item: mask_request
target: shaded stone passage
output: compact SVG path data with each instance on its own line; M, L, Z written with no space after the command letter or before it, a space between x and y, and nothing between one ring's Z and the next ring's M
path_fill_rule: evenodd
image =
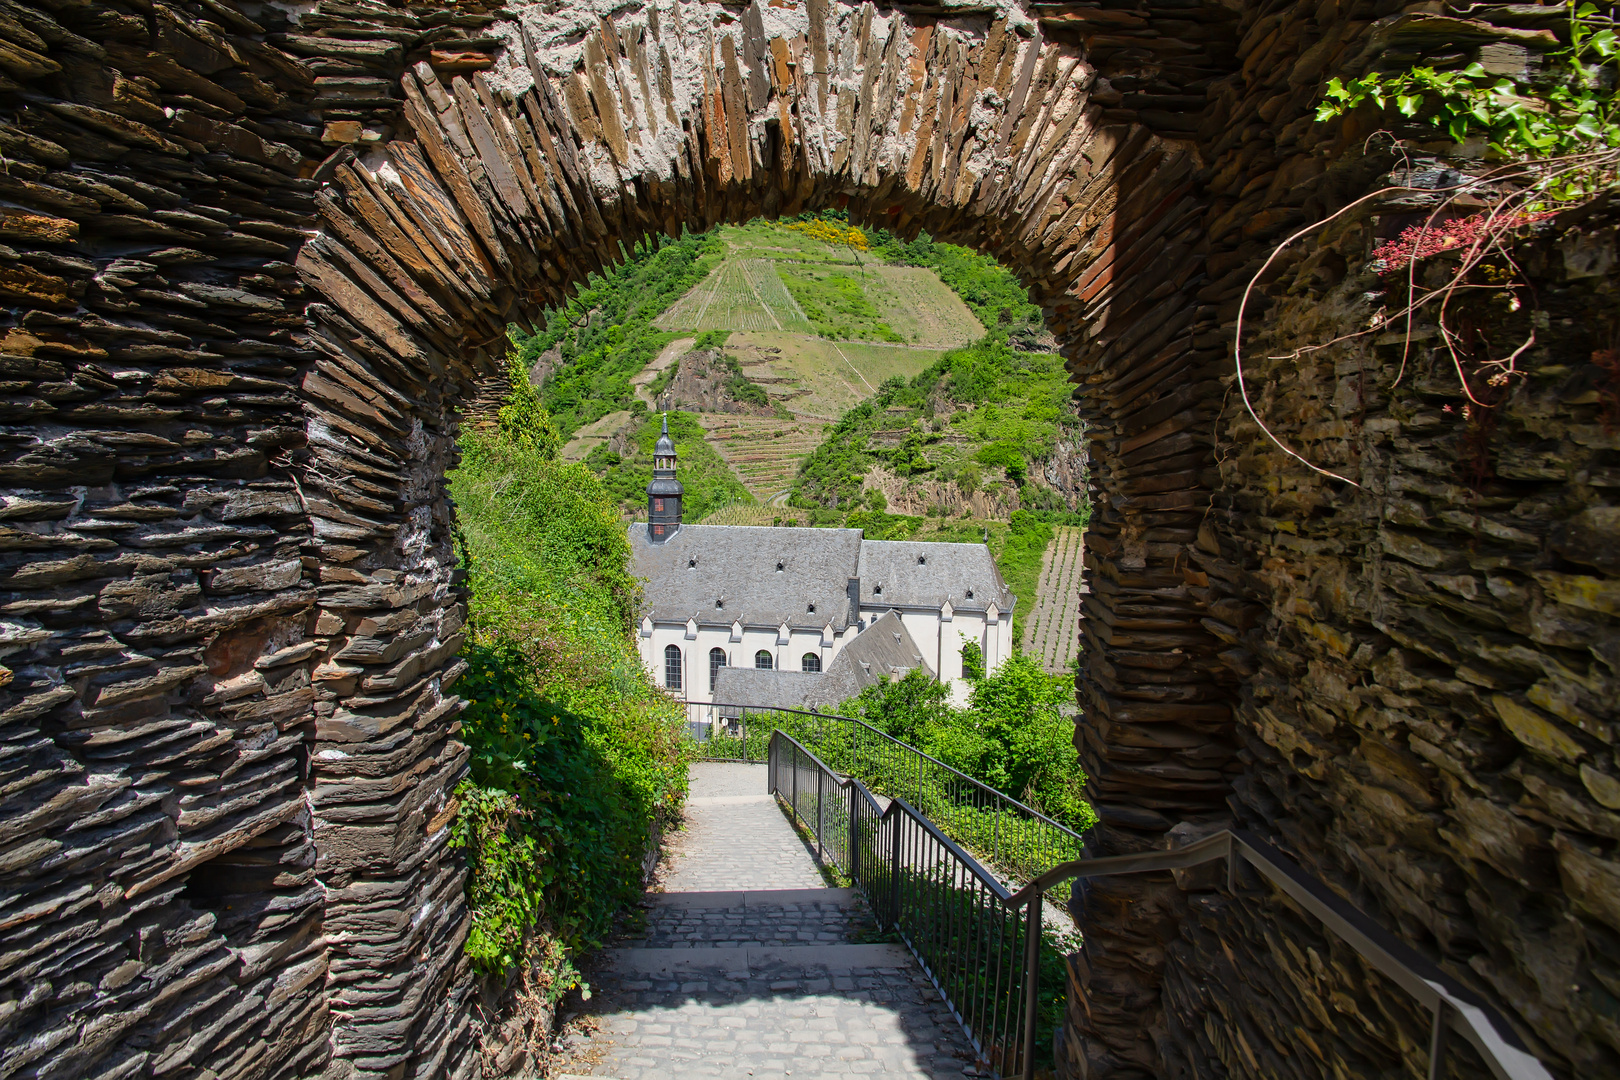
M814 859L765 789L763 766L702 763L694 766L687 832L676 843L674 865L664 883L671 891L648 895L645 927L606 957L591 1005L603 1024L592 1040L577 1049L573 1073L633 1080L656 1077L839 1078L881 1076L940 1080L977 1075L963 1032L905 947L877 942L874 924L855 890L823 887Z

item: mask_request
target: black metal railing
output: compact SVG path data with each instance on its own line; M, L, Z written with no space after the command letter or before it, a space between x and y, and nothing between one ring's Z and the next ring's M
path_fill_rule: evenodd
M1179 849L1078 860L1057 866L1028 883L1008 900L1009 905L1035 899L1060 881L1124 874L1184 869L1223 859L1227 861L1227 892L1236 896L1238 867L1246 864L1354 949L1362 959L1405 991L1430 1013L1427 1077L1436 1080L1443 1075L1449 1038L1458 1034L1472 1046L1497 1080L1552 1080L1551 1074L1529 1051L1500 1014L1471 991L1346 902L1263 839L1245 830L1225 830Z
M820 857L839 866L862 891L882 925L895 929L937 987L983 1061L1005 1077L1034 1077L1040 1000L1042 898L1059 884L1104 876L1183 869L1227 859L1227 893L1237 895L1238 866L1247 865L1352 948L1366 962L1406 992L1430 1014L1427 1073L1430 1080L1443 1077L1449 1039L1457 1035L1470 1044L1497 1080L1552 1080L1551 1075L1489 1004L1377 925L1259 837L1242 830L1223 831L1180 849L1074 860L1053 867L1011 893L970 854L900 796L885 809L861 779L842 775L791 735L775 730L767 751L769 787L814 836Z
M877 794L903 798L953 840L969 849L985 864L996 869L1004 882L1022 885L1056 864L1084 857L1087 849L1082 834L1019 800L956 769L857 718L805 711L687 702L688 720L703 759L754 762L765 761L773 731L782 729L842 774L856 777ZM1064 880L1047 893L1048 899L1064 905L1069 897L1069 883Z
M886 809L860 779L841 775L798 740L777 729L767 747L768 785L813 836L820 856L839 867L862 892L881 926L894 930L913 953L961 1025L980 1058L1003 1076L1034 1077L1036 1060L1042 900L1038 889L1016 900L995 876L902 797L893 798Z

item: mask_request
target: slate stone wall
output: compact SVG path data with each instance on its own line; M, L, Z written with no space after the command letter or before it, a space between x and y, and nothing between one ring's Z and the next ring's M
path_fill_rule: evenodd
M1308 113L1324 78L1401 50L1475 51L1491 64L1528 63L1553 44L1550 9L1503 6L1465 20L1386 3L1055 5L656 4L596 18L569 4L519 8L320 0L311 6L38 1L0 6L0 246L3 522L0 1065L6 1076L423 1077L474 1073L461 868L445 844L467 751L456 738L461 608L442 474L453 463L456 411L498 367L508 321L525 319L647 234L838 204L859 220L985 247L1032 283L1080 383L1096 496L1078 736L1106 852L1170 844L1234 817L1268 834L1397 932L1491 994L1562 1072L1603 1072L1615 1050L1615 867L1613 437L1595 416L1613 389L1591 362L1612 305L1612 234L1598 217L1531 242L1526 264L1552 301L1532 381L1514 389L1467 484L1454 474L1467 435L1434 411L1445 385L1426 344L1396 393L1387 341L1285 364L1264 359L1366 318L1365 253L1402 207L1344 222L1265 282L1249 384L1278 435L1362 478L1360 492L1322 480L1269 450L1234 401L1230 345L1240 292L1274 243L1377 186L1394 160L1368 151L1361 121L1314 126ZM1197 877L1102 882L1090 892L1061 1056L1069 1075L1353 1074L1412 1061L1403 1011L1376 1023L1365 977L1312 927L1258 890L1230 900Z

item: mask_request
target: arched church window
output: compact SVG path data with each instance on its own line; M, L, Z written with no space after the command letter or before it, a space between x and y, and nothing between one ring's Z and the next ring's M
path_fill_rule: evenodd
M771 670L774 666L771 654L765 650L760 650L756 653L755 660L755 665L756 669L765 670Z
M725 651L719 648L712 648L709 653L709 690L711 694L715 691L718 669L727 666L727 661Z
M682 660L681 651L678 646L673 644L666 646L664 651L665 667L665 688L676 690L682 689Z
M801 663L801 670L806 673L818 673L822 670L820 657L816 654L811 652L807 652L802 656Z

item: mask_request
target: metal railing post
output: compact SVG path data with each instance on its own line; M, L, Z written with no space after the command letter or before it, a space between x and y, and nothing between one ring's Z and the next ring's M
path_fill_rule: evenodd
M824 863L825 857L823 837L825 830L825 804L824 785L825 771L818 767L816 771L817 775L817 823L816 828L817 850L818 859Z
M1033 1080L1035 1073L1035 1042L1039 1003L1038 993L1039 983L1039 968L1042 921L1042 895L1037 891L1030 897L1026 926L1025 957L1025 1013L1023 1019L1023 1057L1021 1074L1024 1080Z
M860 871L860 849L859 842L860 832L859 793L852 779L849 783L849 807L848 864L847 871L852 883L858 886L862 886Z
M898 931L900 923L901 844L900 815L895 813L890 820L892 838L891 851L891 895L890 900L891 926Z
M1446 1047L1448 1023L1446 1015L1449 1005L1443 1000L1435 1002L1430 1042L1428 1080L1440 1080Z

